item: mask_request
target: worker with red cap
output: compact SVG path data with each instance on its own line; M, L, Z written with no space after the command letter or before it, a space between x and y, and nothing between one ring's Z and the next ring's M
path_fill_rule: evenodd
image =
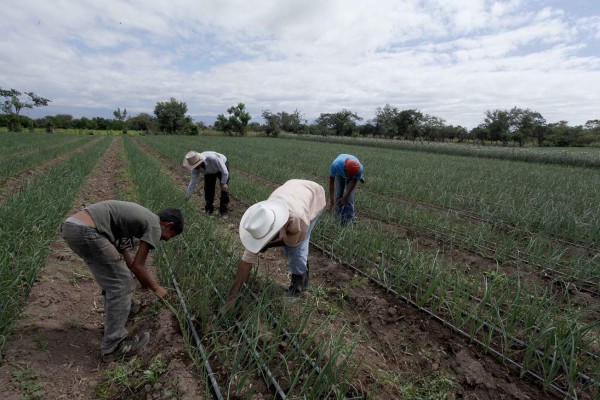
M329 193L330 201L330 211L335 207L336 213L341 219L342 226L354 221L354 191L357 181L365 182L362 176L363 172L363 166L355 156L348 154L340 154L332 163L330 169ZM335 189L335 198L334 195L334 187Z

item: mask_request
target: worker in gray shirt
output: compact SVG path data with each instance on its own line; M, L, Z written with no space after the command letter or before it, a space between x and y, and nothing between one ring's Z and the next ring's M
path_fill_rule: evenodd
M145 265L149 251L156 248L161 240L166 241L182 232L184 223L181 210L173 208L167 208L156 214L136 203L113 200L105 200L91 205L67 218L61 227L61 236L73 251L85 261L104 295L104 335L101 347L101 356L104 361L111 361L136 354L149 340L151 334L144 332L134 335L129 335L125 326L129 317L134 289L132 272L144 288L149 288L161 298L166 298L167 292L148 272ZM140 242L133 258L128 249L134 242Z

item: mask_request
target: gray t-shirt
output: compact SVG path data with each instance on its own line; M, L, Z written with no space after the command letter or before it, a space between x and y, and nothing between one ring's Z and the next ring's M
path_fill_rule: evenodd
M135 239L146 242L152 249L156 248L159 243L162 231L158 215L135 203L115 200L105 200L86 207L86 211L90 214L96 225L98 232L108 238L110 242L119 248L132 247Z

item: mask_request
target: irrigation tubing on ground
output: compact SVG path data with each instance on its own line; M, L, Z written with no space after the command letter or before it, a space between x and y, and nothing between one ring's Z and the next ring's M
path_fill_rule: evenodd
M311 241L311 244L319 249L325 254L362 275L379 286L401 298L402 300L428 315L434 319L465 337L474 342L483 348L491 352L496 356L514 366L522 371L524 368L522 365L481 342L459 328L439 316L420 306L411 300L401 295L396 291L384 283L355 267L345 262L317 244ZM548 386L555 394L568 397L573 398L570 394L551 382ZM540 382L544 382L543 378L528 369L524 372ZM275 184L280 184L280 183L253 173L248 174L260 177ZM584 375L585 378L595 384L594 380ZM213 289L219 294L214 284ZM236 321L236 326L240 329L239 325ZM578 373L578 377L583 374ZM246 335L242 332L244 336Z
M405 283L410 285L414 289L418 291L423 291L423 289L413 283L409 283L405 279L400 277L395 273L387 268L383 267L364 257L359 255L359 256L365 263L370 264L377 269L382 268L386 274L387 273L395 278L402 280ZM485 324L488 329L492 329L504 337L504 332L500 331L497 327L491 326L486 322L481 320L477 317L467 313L466 311L462 311L464 315L474 319ZM596 360L600 358L598 355L587 350L583 349L578 346L577 349L580 353ZM469 299L489 307L489 303L485 303L482 299L467 293ZM586 382L598 385L598 382L584 374L579 373L579 376ZM519 344L526 347L526 343L519 339L509 334L510 339ZM333 239L325 234L321 234L321 237L331 241ZM398 260L389 255L388 258L394 261ZM436 299L438 297L432 294ZM538 355L542 355L541 353L537 353ZM447 303L446 299L444 302Z
M278 317L271 312L267 311L268 315L272 320L273 327L278 327L276 326L282 325L282 330L285 338L291 343L294 348L310 365L314 369L317 374L321 375L321 369L311 357L302 349L300 345L297 341L285 327L281 323ZM259 300L257 295L253 291L249 290L249 292L255 301ZM339 392L336 386L332 385L332 389L335 393ZM343 395L342 400L347 400L347 396ZM246 287L249 285L245 284L243 285Z
M598 285L588 280L574 277L567 273L551 267L544 267L537 262L523 258L513 254L508 254L508 258L512 259L512 261L519 261L538 268L570 279L571 283L578 284L577 290L588 293L595 296L600 296L596 288ZM465 245L458 244L454 241L446 238L445 234L434 229L413 224L410 225L415 227L423 233L429 235L429 238L449 244L453 244L467 251L472 252L488 259L495 260L493 256L494 249L488 245L475 245L477 251ZM470 241L465 240L462 233L449 227L447 230L454 234L458 242L467 243ZM390 222L372 213L364 213L369 218L384 223L388 224ZM522 252L517 249L518 254Z
M544 267L537 262L526 259L510 253L508 257L515 261L519 261L553 273L570 279L574 283L581 285L576 288L580 291L586 292L595 296L600 296L597 289L597 284L585 279L574 278L567 273L552 267ZM455 243L453 241L446 239L444 234L433 229L412 224L423 232L427 232L431 238L447 243ZM494 259L490 254L494 254L494 249L488 245L479 245L480 250L476 253L485 258ZM245 174L258 178L276 185L281 185L281 183L255 173L241 169L235 169ZM596 249L585 247L585 246L563 241L559 238L553 238L539 234L548 239L555 240L571 246L583 248L589 251L596 251ZM486 223L491 223L466 211L450 208L447 209L457 213L465 213L471 218L480 220ZM389 224L389 221L383 219L370 212L365 214L368 218ZM447 229L454 234L461 242L466 243L462 233L452 228ZM458 246L468 251L472 251L472 247ZM428 205L428 203L413 201L416 204ZM435 209L442 210L444 208L433 205Z
M508 336L511 340L523 347L527 347L526 342L502 331L498 328L481 319L463 310L460 312L465 316L473 319L483 324L486 328L495 332L501 336L509 335ZM587 375L581 372L577 372L577 375L580 380L588 384L598 386L599 382ZM577 347L578 350L583 354L594 359L598 359L597 355L581 348ZM534 349L535 354L541 357L546 357L545 353L539 349ZM470 299L483 304L482 300L469 294ZM322 251L329 255L331 253L323 249L315 243L311 242ZM380 281L361 271L362 274L380 283ZM423 289L411 283L410 285L417 290L421 290ZM399 277L392 272L386 269L389 274L397 278ZM337 257L332 254L330 257L335 257L338 261L343 262ZM555 360L554 355L549 357L553 361ZM347 265L356 270L356 268L346 263ZM390 286L383 283L386 289ZM407 283L403 278L398 278ZM329 239L326 235L322 237ZM364 260L365 262L369 262L369 260ZM420 309L424 309L419 306ZM522 365L521 368L523 370Z
M205 351L204 347L202 346L200 338L196 330L191 317L187 309L183 294L180 289L173 271L170 264L167 259L163 249L163 258L167 263L168 268L182 308L185 316L188 327L192 333L198 351L203 361L206 372L211 384L215 397L219 400L224 400L220 387L215 377L215 374L212 369Z
M406 297L400 294L392 288L382 282L359 269L345 262L330 252L313 241L309 242L322 252L331 258L361 274L374 283L397 296L407 303L430 316L434 319L477 344L493 354L500 359L505 361L534 378L537 381L544 383L544 379L533 371L525 370L524 366L516 361L506 356L475 338L443 318L420 306ZM563 396L574 399L568 392L551 382L548 386L556 395ZM245 203L245 201L237 199Z
M553 237L541 232L533 232L525 228L525 229L507 221L500 219L493 221L480 216L469 211L448 206L443 206L411 199L400 198L371 191L367 191L373 193L377 196L412 204L420 205L440 211L444 212L448 211L460 215L494 226L500 225L509 228L516 228L521 229L528 235L536 235L549 240L564 244L565 246L578 248L586 251L600 254L600 248L589 247L585 245L576 243L560 237ZM241 172L264 180L272 183L276 185L281 185L281 183L274 180L246 170L240 169L236 169Z
M496 327L492 327L487 323L478 319L478 318L463 311L465 315L484 323L489 329L493 329L501 335L505 335ZM591 352L577 347L577 349L583 354L596 360L600 358L597 354ZM484 302L483 300L471 294L467 294L469 299L486 306L490 306L489 303ZM400 277L395 273L384 267L380 267L392 276L403 281L405 283L409 284L406 280ZM582 378L582 379L594 384L599 384L594 379L580 373ZM522 346L526 346L526 343L519 339L510 335L509 338ZM375 268L379 268L380 266L371 261L361 257L364 262L372 264ZM423 289L411 282L410 284L414 290L423 291ZM396 258L389 256L387 257L397 262ZM322 236L330 240L332 239L323 235ZM501 309L504 313L507 310ZM535 328L539 330L541 328L537 327ZM446 304L447 300L443 300ZM522 322L524 321L520 320L518 321ZM542 355L539 352L538 355Z
M237 320L233 322L246 342L249 348L252 348L253 355L256 361L264 374L263 376L267 385L275 390L276 394L280 399L284 400L287 398L285 394L277 380L267 365L261 360L260 355L254 347L253 348L252 342L239 322ZM222 299L221 294L216 287L209 277L207 277L213 289L219 298Z
M273 388L280 399L285 400L286 396L281 387L272 373L265 363L260 360L260 356L257 351L253 347L251 341L237 320L235 321L235 325L246 342L249 347L253 349L253 355L256 361L265 375L263 375L268 386ZM170 265L168 263L170 272L183 308L189 324L192 328L196 342L199 346L199 350L204 354L204 350L200 343L200 339L197 334L190 316L183 300L183 296L181 293ZM222 299L221 294L210 278L205 273L205 276L210 283L212 288L220 299ZM204 355L202 359L206 359L205 366L211 367ZM189 246L187 242L183 239L184 245ZM266 381L268 377L271 382ZM214 378L211 375L211 382Z
M384 283L355 267L345 262L321 246L311 241L311 244L328 256L343 265L362 275L372 282L398 297L408 304L425 313L432 318L447 327L472 341L502 360L507 362L523 372L523 366L516 361L487 346L482 342L467 333L439 316L424 308L408 298L402 295L395 290ZM570 394L552 383L547 386L557 395L575 399ZM544 382L543 378L529 369L524 372L540 382Z

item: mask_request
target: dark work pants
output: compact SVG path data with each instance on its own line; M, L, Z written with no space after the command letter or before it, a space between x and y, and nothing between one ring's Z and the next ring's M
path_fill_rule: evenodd
M213 213L214 209L213 203L214 203L216 181L218 179L220 183L230 183L228 182L222 182L221 177L221 172L211 174L204 174L204 184L205 206L205 211L209 213ZM228 191L221 190L220 195L220 199L219 210L221 214L228 213L229 195ZM229 171L229 165L227 161L226 165ZM229 178L231 175L231 170L230 173Z

